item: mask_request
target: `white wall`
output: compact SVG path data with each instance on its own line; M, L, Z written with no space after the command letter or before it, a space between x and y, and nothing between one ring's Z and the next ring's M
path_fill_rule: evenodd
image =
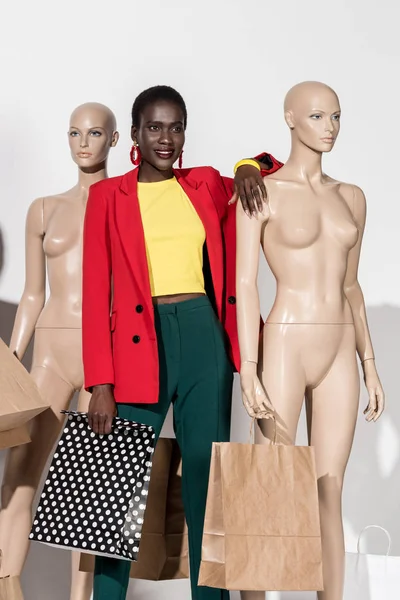
M398 166L400 162L398 131L400 92L398 83L400 7L394 0L335 0L288 0L281 2L230 0L155 0L148 2L121 0L70 0L62 4L48 0L9 2L2 6L0 124L0 226L4 250L4 264L0 276L0 298L3 303L17 304L24 284L24 219L29 203L36 197L65 190L75 182L75 168L69 156L66 134L69 114L76 105L91 100L107 103L117 115L121 139L110 160L109 173L114 176L129 169L130 108L135 95L150 85L164 83L175 86L186 99L189 115L185 164L212 164L229 175L236 159L267 149L283 160L287 157L289 138L282 117L282 99L290 86L306 78L324 81L337 89L343 108L342 132L332 155L326 158L325 169L335 177L359 184L367 194L369 212L360 277L364 289L379 366L388 397L388 410L379 425L367 425L360 419L346 482L344 513L348 548L354 548L357 532L366 524L379 523L389 528L394 538L394 551L400 555L399 491L400 459L399 439L400 415L396 378L399 361L400 318ZM50 599L52 586L41 578L44 572L57 587L57 600L68 599L68 554L33 547L25 578L29 600ZM167 597L167 587L136 584L134 598ZM247 425L243 428L243 413L237 393L235 397L234 438L245 440ZM266 268L262 268L263 312L268 310L274 286ZM175 600L188 599L185 583L170 591ZM300 427L299 442L304 441L304 427ZM380 550L377 540L372 549Z

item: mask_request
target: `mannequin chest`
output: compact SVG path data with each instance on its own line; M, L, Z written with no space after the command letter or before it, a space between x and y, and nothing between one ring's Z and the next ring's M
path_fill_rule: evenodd
M348 251L356 244L359 233L350 209L346 201L339 191L339 186L329 186L321 193L315 194L310 189L281 190L277 198L271 198L270 205L270 220L268 228L269 235L273 235L276 241L288 247L297 248L306 248L318 243L336 246Z
M76 252L81 253L85 207L79 201L68 199L61 197L44 198L44 229L43 248L45 253L48 258L53 258Z

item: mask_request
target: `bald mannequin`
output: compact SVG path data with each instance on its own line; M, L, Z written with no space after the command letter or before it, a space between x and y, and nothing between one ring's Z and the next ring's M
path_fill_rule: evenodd
M306 402L309 442L315 449L319 495L323 556L324 592L318 592L318 600L342 600L344 573L344 540L341 513L341 500L343 479L353 440L359 402L359 378L356 353L361 360L370 401L365 412L367 421L377 421L384 408L384 395L376 369L362 292L357 279L358 267L366 214L365 196L359 187L334 180L322 172L322 153L332 150L340 128L340 103L332 88L317 82L304 82L291 89L285 99L285 120L291 131L291 154L284 167L264 180L269 196L262 214L251 218L246 216L240 203L237 208L237 304L240 350L242 361L240 374L244 405L251 416L265 409L275 412L278 428L278 442L294 445L299 417L304 398ZM257 280L260 243L277 283L276 299L267 318L260 350L258 345L259 323L259 298ZM256 439L257 443L270 443L273 435L271 421L260 420ZM242 600L264 600L264 593L242 592Z
M313 81L306 81L293 86L286 95L284 102L284 110L286 120L288 112L309 110L310 103L318 102L323 93L330 101L335 102L340 111L340 103L336 92L330 87L324 83ZM292 129L292 124L288 126Z
M58 195L35 199L29 208L26 223L26 274L25 287L17 312L9 348L22 360L31 338L35 334L31 374L43 397L51 403L51 408L37 417L32 426L30 444L11 449L8 454L2 487L2 510L0 514L0 547L3 553L3 559L0 576L10 575L18 580L24 566L29 546L28 540L32 516L32 504L42 472L63 424L63 417L59 411L68 408L75 392L79 392L79 410L87 411L89 396L83 389L83 372L81 356L81 262L83 223L89 187L94 183L107 177L107 160L110 148L116 146L118 139L115 116L108 107L97 103L87 103L76 108L71 116L68 137L72 158L78 167L78 183L71 189ZM79 555L73 553L71 600L89 600L91 593L91 582L88 575L78 571ZM51 294L45 302L46 274Z

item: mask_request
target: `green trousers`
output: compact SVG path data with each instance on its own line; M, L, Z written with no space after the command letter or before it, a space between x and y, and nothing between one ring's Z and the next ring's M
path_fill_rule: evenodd
M154 307L158 343L160 378L159 402L154 405L118 404L118 415L124 418L153 426L158 438L171 402L173 404L174 431L182 453L182 496L188 528L192 600L229 600L229 591L197 586L201 554L201 550L212 443L216 441L229 441L230 430L233 371L225 350L223 330L206 296L179 303ZM102 557L96 557L93 600L125 600L129 581L130 562Z

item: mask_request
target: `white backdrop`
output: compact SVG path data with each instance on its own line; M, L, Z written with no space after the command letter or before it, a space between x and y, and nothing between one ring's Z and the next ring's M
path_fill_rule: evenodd
M400 269L398 167L400 160L397 129L400 94L398 82L400 5L392 0L335 0L287 0L283 2L229 0L155 0L148 2L121 0L72 0L62 3L47 0L8 2L2 4L0 127L0 251L0 318L9 330L9 307L17 304L24 285L24 224L27 207L35 197L60 192L74 185L76 175L67 144L68 117L74 107L85 101L102 101L116 112L121 140L111 153L109 175L121 174L129 169L130 109L135 95L148 86L162 83L177 87L187 102L189 118L184 160L186 165L212 164L228 175L237 159L266 149L285 161L290 142L282 114L283 94L296 83L306 79L323 80L338 91L343 109L342 130L333 154L325 159L325 170L336 178L359 184L366 192L369 210L360 274L382 379L388 396L388 410L378 425L366 425L361 417L346 480L344 511L347 547L354 550L357 533L365 524L378 523L388 528L394 537L394 553L400 554L399 492L400 468L400 408L397 388L400 330ZM28 600L68 600L69 554L34 546L23 578ZM132 584L131 598L152 600L159 597L188 600L186 582L174 584ZM247 425L236 391L233 427L234 439L245 440ZM275 287L265 266L260 276L264 314L268 311ZM381 551L380 541L371 537L370 550ZM299 443L305 443L303 423L299 433ZM297 594L284 596L299 600L307 597ZM0 453L0 474L4 456Z

